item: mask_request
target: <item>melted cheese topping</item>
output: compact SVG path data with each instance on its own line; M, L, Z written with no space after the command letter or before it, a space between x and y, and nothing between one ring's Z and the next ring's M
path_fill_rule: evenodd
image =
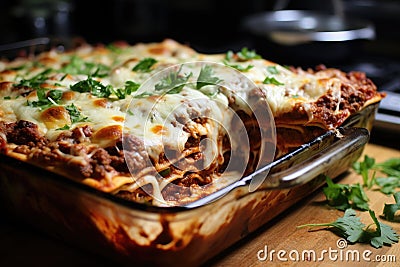
M149 156L157 163L161 155L169 149L183 153L191 136L206 136L207 142L202 143L202 151L206 157L203 168L207 168L213 162L221 163L224 159L221 136L231 131L231 120L235 116L230 107L235 106L249 114L253 112L247 104L254 90L254 84L262 91L263 99L267 101L274 117L290 112L300 105L308 118L308 124L316 123L311 105L323 95L330 94L337 103L335 114L340 112L339 106L341 98L341 79L333 78L329 72L319 72L313 73L300 70L292 71L280 65L265 59L226 59L226 55L219 54L211 55L201 54L172 40L166 40L160 43L139 44L110 47L85 45L71 51L61 52L54 50L42 53L33 59L19 58L10 62L0 61L0 121L13 122L24 120L37 124L41 133L52 142L62 134L79 126L89 125L93 131L89 144L104 147L113 146L126 132L142 140ZM189 84L184 85L179 92L171 93L157 92L154 86L150 91L142 87L136 92L119 97L118 90L123 90L128 82L142 85L147 84L159 73L174 65L188 62L211 62L240 69L247 80L239 75L232 75L232 69L222 68L217 78L221 80L221 85L207 85L199 89ZM104 90L111 90L107 96L100 96L95 93L73 89L76 84L89 80L93 89L98 82ZM144 70L134 70L144 59L154 59L155 64ZM145 174L140 184L156 184L155 178ZM193 76L199 77L199 69L186 69L182 75L192 72ZM232 150L239 149L240 140L230 140ZM56 99L49 98L50 90L56 90L61 93ZM112 174L107 172L105 179L109 181ZM163 187L154 189L159 196ZM198 118L209 118L198 123ZM126 179L121 178L120 183L126 183ZM300 122L293 119L293 126ZM176 154L170 157L180 158ZM138 185L129 185L136 189ZM88 179L88 183L96 182Z

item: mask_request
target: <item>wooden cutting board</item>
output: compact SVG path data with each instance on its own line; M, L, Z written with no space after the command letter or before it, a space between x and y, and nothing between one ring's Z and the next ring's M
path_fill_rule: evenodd
M311 231L307 228L297 229L296 226L311 223L322 223L331 222L343 216L343 212L331 208L324 203L325 197L321 189L288 210L260 229L246 237L246 238L223 253L209 264L215 266L301 266L400 266L400 242L389 247L385 246L377 250L368 244L347 244L346 248L341 249L344 243L339 237L330 231L325 230ZM363 153L375 158L377 163L393 157L400 157L400 151L368 143ZM370 207L378 217L382 214L385 203L394 203L394 199L390 196L386 196L378 191L365 190L370 200ZM362 177L351 170L349 172L335 180L335 182L348 184L358 182L362 184ZM372 223L368 212L357 212L365 225ZM390 223L379 217L380 221L391 226L400 234L400 223ZM275 250L272 262L270 257L266 258L265 251L270 256L271 250ZM281 255L279 260L277 254L279 250L285 251ZM289 253L294 260L299 254L299 261L290 260ZM305 260L301 260L303 252ZM377 262L385 260L391 262ZM314 261L313 251L316 256ZM360 259L356 260L359 254Z

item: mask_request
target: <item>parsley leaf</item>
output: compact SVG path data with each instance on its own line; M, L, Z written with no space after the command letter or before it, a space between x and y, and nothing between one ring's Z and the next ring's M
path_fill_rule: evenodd
M70 125L65 124L64 126L56 129L57 130L69 130L70 129Z
M374 167L376 168L382 172L388 175L398 177L400 180L400 158L391 158L381 163L377 164L376 163Z
M389 226L378 221L378 220L375 215L375 213L371 210L369 210L369 213L374 222L376 226L376 230L375 231L371 231L367 228L365 236L364 235L366 243L367 242L369 241L372 246L376 248L380 248L384 245L390 245L398 242L399 240L399 235Z
M214 72L211 66L207 65L201 68L199 76L197 80L196 89L199 89L207 85L215 85L222 81L222 80L217 77L213 76L213 72Z
M132 93L137 91L140 86L141 85L132 81L126 81L125 84L124 88L120 89L122 88L114 89L112 88L113 93L120 99L125 99L125 97L132 94Z
M75 105L73 103L65 107L68 112L70 116L71 121L72 125L74 123L80 122L87 121L88 117L84 117Z
M264 79L263 84L269 84L280 85L284 85L283 83L279 82L276 78L271 76L268 76Z
M365 155L364 157L364 161L359 162L355 162L353 165L353 168L356 172L357 173L362 175L363 181L363 185L369 188L371 188L371 187L373 183L373 179L369 179L369 170L373 168L375 164L375 159Z
M246 72L253 68L255 66L248 64L250 65L245 66L238 64L232 64L227 61L223 61L223 63L227 66L231 67L238 70L242 72Z
M63 94L61 90L50 90L46 95L46 90L42 88L38 88L36 92L37 92L38 101L27 102L29 106L44 108L47 108L53 105L57 105L61 99Z
M336 230L337 234L345 238L348 242L353 243L359 242L362 243L370 243L373 247L378 248L382 247L384 245L390 245L399 242L399 235L389 226L378 221L373 211L369 210L369 213L376 227L376 230L372 230L365 226L365 224L361 222L360 218L356 216L355 210L351 209L347 209L345 212L343 217L337 219L336 221L328 223L310 224L306 224L298 226L296 228L311 227L328 227L328 229Z
M388 176L390 177L382 177L376 178L374 179L374 183L379 187L379 191L385 194L389 195L395 193L396 189L400 187L400 177L394 177Z
M49 78L49 74L53 71L51 68L47 68L49 69L46 69L40 73L36 75L30 79L23 79L17 84L14 85L16 86L20 86L27 87L35 89L40 89L42 84Z
M132 71L141 72L150 72L153 65L157 63L157 60L153 58L144 58L135 65L132 69Z
M276 66L269 66L268 65L267 70L270 74L278 74L280 73Z
M59 71L74 75L79 74L81 74L86 75L94 77L103 77L107 76L110 69L109 67L103 64L98 63L86 62L81 58L75 55L73 57L72 55L70 62L62 68Z
M111 95L112 91L112 86L108 85L107 87L98 81L94 80L90 75L86 80L83 80L78 82L74 84L70 87L72 91L76 91L81 93L88 92L95 96L102 97L108 97Z
M368 210L369 208L368 202L369 200L362 187L359 183L355 184L336 184L328 177L326 177L327 186L323 188L323 192L325 195L329 205L339 210L345 210L349 208L353 208L361 210Z
M395 200L395 204L385 204L383 212L383 216L386 220L391 221L395 221L395 213L400 210L400 192L397 192L393 194L393 196Z
M261 59L261 56L256 53L255 50L250 50L246 47L243 47L237 54L239 60L244 60L242 61L253 59Z
M173 71L169 72L160 82L155 85L155 90L157 91L164 90L169 94L173 94L181 92L181 91L189 79L192 75L192 73L186 74L186 76L184 76L180 74L181 68L179 70L175 72Z

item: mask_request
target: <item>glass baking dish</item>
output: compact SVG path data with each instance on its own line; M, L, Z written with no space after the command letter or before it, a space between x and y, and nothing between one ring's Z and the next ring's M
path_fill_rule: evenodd
M97 190L46 170L0 154L0 200L4 211L56 237L99 255L104 256L124 265L143 265L162 266L185 265L196 266L202 264L272 219L289 207L314 191L324 183L325 175L334 178L345 172L360 156L369 138L369 134L379 103L376 103L351 116L337 131L330 131L307 144L265 166L269 173L257 190L250 192L248 184L254 177L263 175L263 169L242 179L226 188L188 206L176 207L159 207L131 202Z

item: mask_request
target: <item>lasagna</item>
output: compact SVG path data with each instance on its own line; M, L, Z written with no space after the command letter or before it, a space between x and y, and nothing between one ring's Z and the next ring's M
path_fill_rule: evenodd
M327 131L336 129L349 117L367 106L380 101L383 96L362 72L345 73L339 70L320 66L314 69L305 69L283 66L259 56L255 51L244 48L240 51L221 54L203 54L173 40L168 39L158 43L139 43L134 45L118 42L108 45L83 44L71 50L61 51L55 49L30 57L23 57L0 61L0 153L40 166L74 180L129 200L157 205L181 205L201 198L253 171L265 163L281 156Z

